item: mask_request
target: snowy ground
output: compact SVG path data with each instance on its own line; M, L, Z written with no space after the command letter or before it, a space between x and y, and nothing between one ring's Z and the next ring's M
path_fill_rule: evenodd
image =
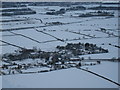
M29 7L37 12L37 14L33 15L21 15L15 16L9 17L11 16L2 17L2 20L17 20L22 19L25 21L4 22L0 22L0 26L1 24L3 30L9 29L20 28L33 27L35 28L23 29L15 30L11 31L14 33L7 31L0 32L1 35L2 33L2 40L22 47L31 48L35 47L39 48L44 51L54 51L56 50L56 46L61 45L65 45L68 43L76 43L80 42L85 43L92 43L102 47L103 48L108 49L109 53L100 54L88 55L82 55L79 57L83 57L87 59L90 57L93 59L110 59L114 57L117 58L118 56L118 48L110 45L108 44L110 43L114 45L118 45L118 30L119 32L118 25L118 20L117 16L118 12L110 10L109 12L113 12L115 13L115 17L89 17L85 18L75 17L81 13L92 12L95 10L70 11L62 15L45 15L45 14L49 9L53 9L58 10L63 7L55 6L29 6ZM37 74L17 75L19 74L13 75L3 76L2 79L3 88L117 88L117 86L107 81L95 76L88 73L75 68L71 68L69 69L56 71L44 73ZM95 72L99 74L107 77L113 80L114 81L118 82L118 63L116 62L102 62L102 64L88 67L88 69ZM13 53L17 48L0 42L0 48L2 48L2 52L0 52L0 54L9 53ZM53 22L61 22L65 24L61 25L45 26L46 23L50 23ZM58 41L57 42L55 37L49 36L52 35L60 39L67 40L64 42ZM105 28L108 33L104 33L100 31L100 28ZM47 35L43 33L36 31L35 29L49 34L51 35ZM110 36L107 34L112 33L116 36ZM31 38L35 40L34 41L30 39L25 37L26 36ZM80 34L72 33L73 32L81 33ZM20 35L16 35L12 33L21 34ZM80 38L79 40L74 40L72 39L77 39ZM51 41L46 43L43 43L47 41ZM92 39L91 36L95 36ZM86 68L86 65L85 67L82 68ZM38 67L36 70L39 69ZM70 16L73 15L73 17ZM40 20L41 18L42 22ZM38 42L35 41L37 40Z
M15 88L22 88L22 87L26 88L30 87L28 88L117 88L117 85L112 84L112 83L98 77L88 73L75 68L70 68L72 69L68 69L56 71L44 73L38 74L19 75L15 75L3 76L3 88L10 88L8 87ZM118 81L118 63L107 62L103 62L101 65L97 66L93 66L88 69L91 70L92 70L99 74L103 75L113 80L114 81ZM116 67L111 67L111 66L115 66ZM114 72L115 74L112 73ZM83 68L85 68L84 66Z

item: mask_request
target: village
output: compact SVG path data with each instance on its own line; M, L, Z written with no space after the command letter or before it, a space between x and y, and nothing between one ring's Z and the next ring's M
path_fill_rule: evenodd
M58 49L57 51L53 52L49 52L41 51L41 49L37 49L36 47L33 47L33 49L19 49L17 50L13 53L8 54L8 53L3 55L2 58L3 63L9 63L7 64L3 64L1 68L2 68L1 73L3 75L18 74L18 73L22 74L26 73L25 70L32 68L36 68L37 67L41 68L45 67L49 68L49 70L45 70L37 71L38 72L48 72L54 70L65 69L73 67L89 66L96 65L101 63L102 59L100 60L94 59L93 61L90 56L87 60L82 57L81 59L79 56L80 55L93 54L108 53L109 51L101 47L97 47L96 45L88 43L77 43L75 44L69 43L65 46L57 46L56 49ZM111 58L113 59L109 60L115 62L113 61L119 62L119 59L115 59ZM31 60L31 64L30 62L26 64L26 63L23 62L27 60L29 59ZM29 73L37 73L35 72L26 72ZM34 62L34 63L32 62L33 60ZM17 63L20 62L22 63ZM22 71L23 69L24 71ZM88 62L90 63L87 63Z

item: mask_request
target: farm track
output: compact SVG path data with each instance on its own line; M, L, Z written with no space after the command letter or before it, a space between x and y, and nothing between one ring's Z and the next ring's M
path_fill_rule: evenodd
M14 44L12 44L8 42L1 40L0 41L2 42L15 47L22 49L26 49L22 47Z
M38 20L42 23L43 23L42 19L37 18L25 17L21 17L26 19L28 20L32 20L33 19ZM20 17L16 17L19 18L20 18Z
M50 40L41 42L32 38L25 35L16 33L11 31L8 31L11 33L15 35L18 35L26 38L36 42L40 44L41 43L45 43L57 41L59 40Z
M40 42L39 41L32 38L25 35L16 33L9 31L11 33L15 35L18 35L29 39L38 43L42 43Z
M14 20L4 20L0 21L1 22L12 22L23 21L28 21L26 20L20 19L16 20L18 19Z
M95 38L95 37L88 35L81 33L71 31L67 31L75 34L83 35L91 38Z
M16 35L2 35L2 37L6 37L13 36L18 36Z
M41 31L40 31L36 29L34 29L38 32L41 32L42 33L50 36L62 42L63 42L65 41L52 35L48 33Z
M92 38L88 38L76 39L69 39L64 41L71 41L82 40L86 40L93 39L106 38L116 38L114 37L96 37Z
M0 33L1 32L9 31L18 30L31 29L38 28L46 27L55 26L65 25L70 24L80 23L85 22L83 21L78 21L76 22L65 23L58 25L50 25L38 26L27 27L17 28L5 29L0 29ZM89 21L90 20L85 20L85 21ZM92 20L92 19L91 18L91 20Z
M17 30L32 29L35 28L39 28L53 26L60 26L58 25L46 25L44 26L39 26L29 27L17 28L5 29L0 29L0 32L10 31ZM92 18L88 20L87 18L87 20L74 22L67 23L59 24L62 25L73 24L77 23L81 23L87 21L91 21L95 18ZM43 22L43 20L35 18L29 18L25 17L25 19L32 19L39 20L42 24ZM105 19L107 19L106 17ZM63 17L62 16L62 18L63 18Z
M104 38L115 38L113 37L95 37L97 38L93 37L95 38L88 38L76 39L72 39L64 40L65 42L70 41L76 41L79 40L77 41L82 40L95 39ZM61 41L57 39L58 40L51 40L40 42L38 43L47 43L52 42ZM3 37L10 36L16 36L19 34L17 33L14 35L3 35ZM29 37L24 35L25 36L22 35L18 35L20 36L22 36L26 38ZM1 46L7 46L9 44L5 45L0 45ZM30 37L27 39L30 39L31 41ZM56 38L55 37L55 39L56 39ZM34 40L32 40L32 41L33 41ZM101 45L102 45L102 44L101 43ZM106 44L105 43L105 45L106 45ZM108 45L108 44L107 43L107 45ZM112 46L112 45L111 44L111 46ZM119 46L118 45L118 47L119 47Z
M105 32L99 31L101 30L96 30L96 31L104 33L108 35L111 35ZM113 33L113 36L118 37L120 37L120 36L114 35Z

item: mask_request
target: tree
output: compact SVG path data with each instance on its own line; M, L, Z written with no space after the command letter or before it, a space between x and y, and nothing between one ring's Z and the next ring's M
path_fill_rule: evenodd
M101 61L97 61L98 64L101 64Z
M34 51L37 51L37 47L35 45L33 48Z
M18 64L18 67L16 68L21 69L22 67L22 66Z
M7 65L3 64L2 68L4 69L8 69L8 66Z
M63 60L62 59L61 64L65 64L65 61Z
M45 53L44 55L45 61L48 61L50 57L50 54L49 53Z
M9 55L8 56L10 60L14 60L14 55L11 54Z
M72 50L72 54L75 56L77 56L77 51L76 50Z
M79 62L76 66L77 68L81 67L81 62Z
M85 47L89 47L89 43L87 43L86 42Z
M82 57L81 60L84 60L84 57Z
M91 57L89 55L88 59L91 60Z
M14 74L14 71L12 71L12 74Z
M54 64L60 60L58 59L58 57L59 59L58 54L54 54L52 58L52 64Z

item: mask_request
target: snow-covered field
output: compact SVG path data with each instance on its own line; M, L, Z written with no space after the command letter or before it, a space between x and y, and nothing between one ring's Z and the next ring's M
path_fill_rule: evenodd
M118 58L118 50L119 48L111 45L115 45L119 46L118 43L119 36L118 31L119 33L118 22L118 16L117 18L118 11L109 10L109 12L114 12L114 17L101 16L99 17L77 17L79 14L89 12L93 12L96 10L87 10L71 11L64 13L66 14L58 15L46 15L45 13L50 10L52 9L59 10L65 7L53 6L27 6L30 8L35 11L36 11L36 14L26 15L6 16L0 17L0 20L4 21L7 20L12 20L9 22L0 22L0 25L2 25L1 29L4 32L0 32L0 35L2 35L2 40L12 44L16 45L30 49L34 47L40 48L41 50L46 51L56 51L56 47L59 45L62 46L67 44L68 43L91 43L101 47L105 49L108 49L108 53L81 55L78 57L83 57L87 60L90 56L92 60L93 59L105 59ZM80 70L76 68L70 68L68 69L58 70L50 72L30 74L24 74L8 75L2 76L2 87L5 88L117 88L118 86L98 77L91 74L87 72ZM112 80L118 82L118 62L113 62L103 61L100 65L90 66L84 66L81 68L87 68L92 71L111 79ZM7 53L12 53L19 48L15 47L14 47L3 42L0 42L0 48L2 48L2 52L0 52L1 55ZM64 23L61 25L46 25L51 23L53 22L59 22ZM11 29L15 29L15 28L19 30L13 30L5 31L3 30ZM101 31L101 27L102 28L106 29L106 32ZM23 63L27 63L31 62L31 60L27 60ZM30 70L35 71L40 69L38 68L34 69L30 69ZM93 6L86 5L84 6L88 7L92 7ZM21 21L13 21L15 20L23 20ZM63 40L65 41L63 42L59 40ZM56 38L61 39L57 40ZM20 63L22 62L18 62L16 63Z
M15 75L3 76L2 81L3 79L3 88L22 88L22 87L26 88L30 87L28 88L117 88L118 86L113 84L113 83L107 81L98 77L88 73L75 68L71 68L71 69L60 70L58 71L48 72L39 74L35 74L19 75ZM103 62L101 65L97 66L93 66L88 69L91 70L95 71L95 72L105 76L115 81L118 81L118 65L117 63L107 62ZM114 75L113 73L114 71Z

